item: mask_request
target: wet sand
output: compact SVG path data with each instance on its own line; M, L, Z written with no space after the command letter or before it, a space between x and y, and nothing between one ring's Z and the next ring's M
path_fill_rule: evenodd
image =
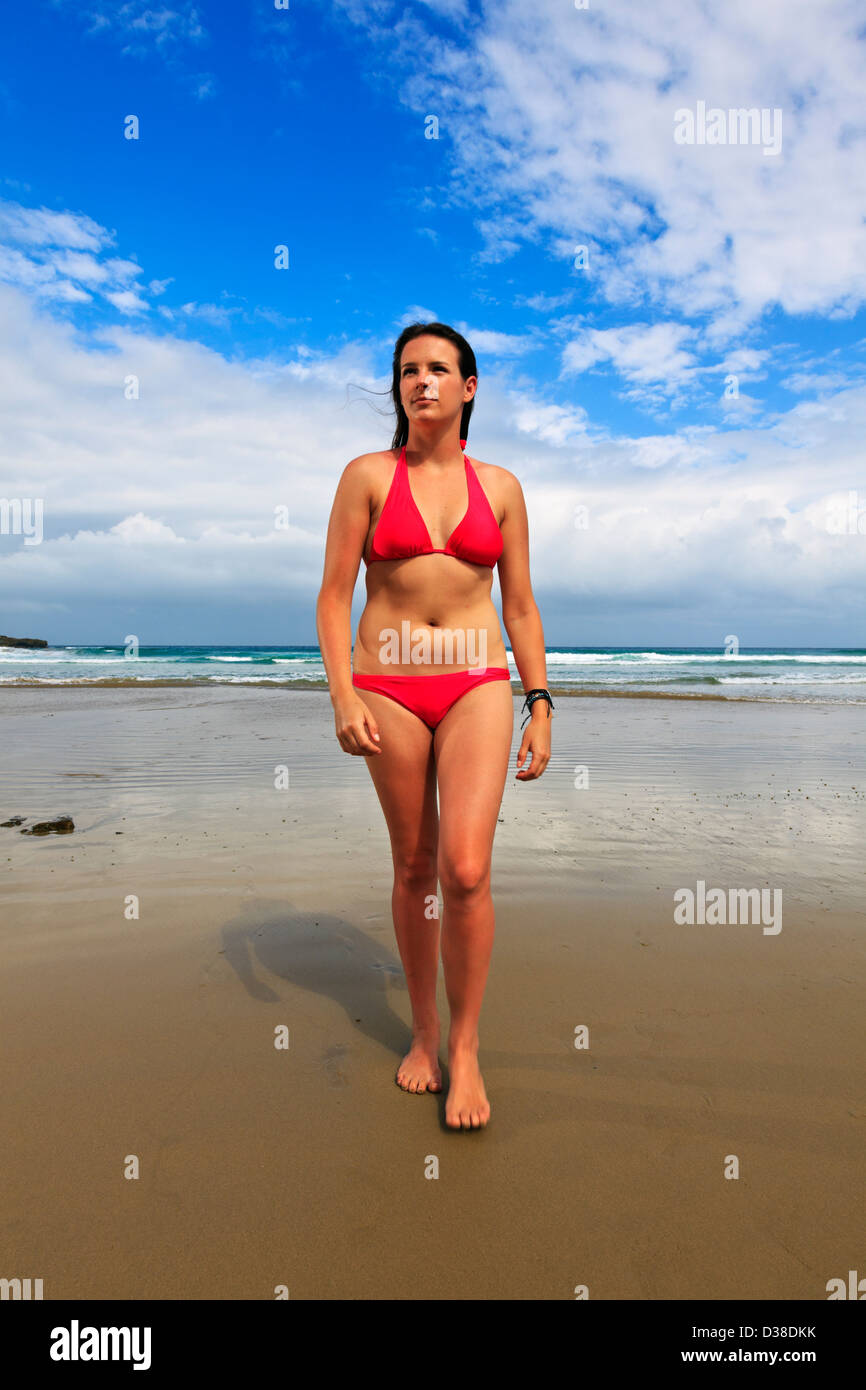
M409 1004L390 920L390 858L386 828L365 766L339 749L325 692L221 689L3 690L1 819L72 813L76 831L39 839L0 829L0 1005L4 1276L43 1278L45 1298L271 1298L280 1284L295 1298L572 1298L579 1284L595 1299L826 1299L826 1281L858 1266L864 1120L864 712L852 707L564 699L556 704L553 761L538 784L507 783L493 857L497 936L481 1027L483 1072L494 1113L486 1131L455 1134L444 1125L444 1096L404 1094L392 1080L408 1041ZM760 924L676 924L673 893L697 884L782 890L782 930L767 935ZM589 1048L574 1048L575 1028L589 1028ZM729 1154L739 1159L739 1179L724 1178ZM139 897L139 917L124 916L128 895ZM289 1029L288 1049L274 1048L278 1028ZM141 1176L123 1177L133 1154ZM284 765L289 789L273 786Z

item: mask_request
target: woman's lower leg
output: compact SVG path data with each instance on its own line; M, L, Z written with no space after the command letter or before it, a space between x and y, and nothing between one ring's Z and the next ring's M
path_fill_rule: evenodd
M446 992L450 1009L449 1050L462 1049L477 1051L479 1021L489 969L495 931L495 917L489 870L480 876L464 874L459 881L443 882L444 914L441 947Z
M434 864L423 868L396 867L392 895L392 912L396 938L411 1001L413 1037L424 1036L438 1040L440 1025L436 1001L440 938L436 868Z

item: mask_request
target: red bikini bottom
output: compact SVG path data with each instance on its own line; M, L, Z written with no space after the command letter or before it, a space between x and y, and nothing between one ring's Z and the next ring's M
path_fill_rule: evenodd
M352 682L355 687L381 693L408 709L434 730L454 704L471 689L490 681L510 680L509 668L490 667L482 671L449 672L425 675L396 675L388 677L379 674L353 673Z

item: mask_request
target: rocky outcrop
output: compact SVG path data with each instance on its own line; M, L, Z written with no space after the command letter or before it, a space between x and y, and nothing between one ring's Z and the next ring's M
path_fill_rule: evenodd
M60 814L48 820L36 822L31 826L20 829L20 834L31 835L62 834L71 833L74 829L74 822L71 816L67 814ZM11 819L2 823L4 827L20 825L25 818L16 816Z
M0 635L0 646L4 647L27 648L47 648L49 644L46 640L33 638L16 638Z

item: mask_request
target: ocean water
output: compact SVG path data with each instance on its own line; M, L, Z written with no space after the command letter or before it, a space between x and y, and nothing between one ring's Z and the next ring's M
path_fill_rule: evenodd
M559 647L546 649L549 688L585 695L645 695L856 704L866 701L866 649L743 648L734 656L716 648ZM218 647L182 646L142 647L137 657L126 656L122 646L66 646L35 650L0 648L0 686L241 684L312 688L327 686L320 650L315 646ZM510 650L508 660L516 690L522 685Z

